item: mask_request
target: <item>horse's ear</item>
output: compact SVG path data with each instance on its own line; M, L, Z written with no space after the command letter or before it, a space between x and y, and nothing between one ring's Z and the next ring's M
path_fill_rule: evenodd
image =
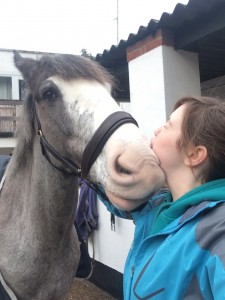
M14 55L14 63L17 68L22 74L24 79L27 83L29 85L31 85L33 80L34 80L35 74L37 69L38 63L36 60L28 58L24 58L20 55L18 51L15 50L13 51Z

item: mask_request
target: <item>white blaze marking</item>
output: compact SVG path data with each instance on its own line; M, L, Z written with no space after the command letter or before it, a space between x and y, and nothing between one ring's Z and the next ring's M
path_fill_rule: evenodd
M109 90L107 86L104 86L99 83L95 81L91 81L79 79L69 80L71 81L65 81L59 77L54 76L48 79L57 85L63 96L63 100L66 104L66 106L70 115L73 114L73 105L77 100L77 105L78 113L81 114L85 112L93 114L94 118L94 126L97 128L104 120L107 116L115 111L121 110L115 101L111 96Z

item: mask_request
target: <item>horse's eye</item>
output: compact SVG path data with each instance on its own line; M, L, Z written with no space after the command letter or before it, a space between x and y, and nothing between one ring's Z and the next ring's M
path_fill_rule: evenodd
M45 100L52 100L56 98L57 96L57 92L53 89L46 89L48 90L44 90L42 94L42 98Z

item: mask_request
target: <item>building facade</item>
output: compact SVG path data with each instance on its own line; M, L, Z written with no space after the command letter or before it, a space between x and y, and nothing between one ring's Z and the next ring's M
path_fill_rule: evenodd
M22 103L24 99L25 93L25 87L23 79L18 69L14 66L13 57L13 50L9 49L0 49L0 62L1 60L0 69L0 154L4 154L7 155L11 154L16 144L16 141L14 137L14 133L16 129L18 117ZM40 52L26 51L20 51L21 55L31 58L37 59L44 54Z

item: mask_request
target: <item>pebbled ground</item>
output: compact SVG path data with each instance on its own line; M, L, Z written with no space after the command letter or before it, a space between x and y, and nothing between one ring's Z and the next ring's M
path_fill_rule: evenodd
M103 291L92 283L85 279L83 279L75 278L73 284L67 297L65 300L118 300L110 295L104 291Z

